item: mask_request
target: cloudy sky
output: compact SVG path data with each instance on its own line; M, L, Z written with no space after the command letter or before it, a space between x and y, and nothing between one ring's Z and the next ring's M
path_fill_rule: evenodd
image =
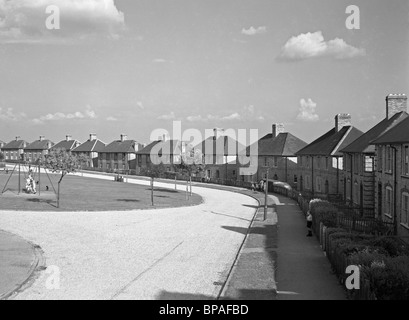
M389 93L409 93L408 78L409 6L407 0L356 0L352 1L300 0L54 0L0 0L0 140L9 141L18 135L31 142L43 134L56 142L69 134L83 142L91 132L108 143L123 133L141 142L148 142L151 132L157 128L171 129L173 120L181 120L184 128L258 128L261 136L270 131L272 122L284 123L288 131L309 142L331 128L336 113L351 113L354 125L365 131L385 116L385 96ZM350 30L346 28L346 8L352 3L360 8L360 29ZM60 9L60 30L48 30L45 22L55 11L45 12L49 5Z

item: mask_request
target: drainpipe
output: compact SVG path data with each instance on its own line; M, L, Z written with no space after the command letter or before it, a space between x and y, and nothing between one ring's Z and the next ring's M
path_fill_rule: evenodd
M353 197L353 184L354 186L353 182L354 168L353 164L354 156L353 154L349 154L351 155L350 165L351 163L351 172L350 189L350 195L351 203L352 205L354 200Z
M284 157L285 163L285 182L288 183L288 157Z
M397 148L391 145L390 146L394 151L394 204L393 208L394 212L393 211L394 230L394 235L396 236L398 232L397 217L397 189L398 185L397 180Z
M312 195L314 197L315 182L314 181L314 156L311 156L311 183L312 189L311 187Z

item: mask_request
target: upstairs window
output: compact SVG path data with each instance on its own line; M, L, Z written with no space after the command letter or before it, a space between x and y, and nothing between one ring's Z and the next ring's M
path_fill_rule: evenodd
M409 193L405 192L402 195L402 199L401 218L401 224L403 224L407 226L409 226Z
M386 149L386 170L388 173L392 173L393 171L392 160L393 162L393 154L392 156L393 149L389 146L387 146Z
M374 158L370 156L365 156L365 172L373 172L374 170Z
M403 175L409 176L409 146L404 146L402 152L403 150L402 160L403 164L403 168L402 169Z

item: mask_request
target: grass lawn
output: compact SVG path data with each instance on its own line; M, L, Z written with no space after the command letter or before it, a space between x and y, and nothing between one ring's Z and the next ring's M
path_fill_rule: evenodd
M198 195L194 194L186 201L186 192L154 187L154 206L151 206L151 194L150 187L125 183L104 180L67 175L63 180L61 184L60 201L60 208L56 208L56 197L52 185L52 183L57 191L57 182L60 176L53 174L49 174L50 179L44 174L33 176L36 181L40 180L40 194L27 194L21 191L18 196L18 173L14 173L8 184L5 192L1 195L3 189L9 176L1 171L0 174L0 210L43 211L110 211L176 207L196 205L202 202L202 198ZM21 188L25 188L25 180L24 173L21 173ZM45 191L48 185L49 190Z

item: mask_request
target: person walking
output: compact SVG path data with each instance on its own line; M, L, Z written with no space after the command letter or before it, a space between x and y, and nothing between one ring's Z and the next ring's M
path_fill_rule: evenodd
M307 222L307 226L308 232L307 237L311 237L312 235L312 216L310 211L308 211L307 214L306 218Z

